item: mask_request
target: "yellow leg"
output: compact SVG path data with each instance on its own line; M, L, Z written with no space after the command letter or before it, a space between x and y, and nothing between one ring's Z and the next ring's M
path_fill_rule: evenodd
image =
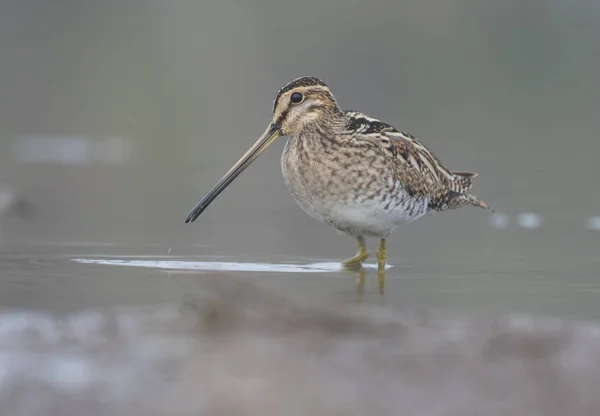
M352 269L358 269L362 268L362 263L368 258L369 254L366 249L364 237L360 236L356 239L358 240L359 249L358 253L354 256L350 258L343 261L342 264L345 268Z
M378 261L378 270L377 274L380 294L384 294L385 280L386 275L385 272L385 267L387 255L386 241L385 238L382 238L378 249L377 253L376 253Z

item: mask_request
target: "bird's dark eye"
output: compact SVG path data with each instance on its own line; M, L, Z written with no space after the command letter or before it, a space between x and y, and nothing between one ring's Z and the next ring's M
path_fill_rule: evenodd
M290 99L292 103L296 104L300 103L303 99L303 95L302 94L298 92L294 92L291 96Z

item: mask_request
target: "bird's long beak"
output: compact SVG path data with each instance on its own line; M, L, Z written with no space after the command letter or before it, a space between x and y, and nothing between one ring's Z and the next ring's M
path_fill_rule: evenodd
M261 137L256 142L236 163L213 187L198 203L189 213L185 221L187 223L193 222L229 184L235 180L255 159L281 135L280 128L271 122L268 127Z

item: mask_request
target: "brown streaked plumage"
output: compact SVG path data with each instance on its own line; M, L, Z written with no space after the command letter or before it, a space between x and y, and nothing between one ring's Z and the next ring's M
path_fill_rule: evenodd
M295 200L310 216L358 239L360 253L342 263L348 268L360 268L367 255L364 236L377 237L381 239L377 254L380 278L384 272L386 256L385 240L396 227L403 223L413 221L433 211L444 211L468 205L489 209L488 205L469 192L476 173L451 171L443 165L437 157L412 135L400 131L388 124L358 112L342 110L327 85L317 78L303 77L290 82L278 91L273 104L273 118L264 134L209 192L188 215L186 222L193 222L220 193L263 151L280 136L289 136L281 160L284 180Z

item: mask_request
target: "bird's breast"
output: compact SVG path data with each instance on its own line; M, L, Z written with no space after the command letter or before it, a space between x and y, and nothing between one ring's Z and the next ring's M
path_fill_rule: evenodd
M427 213L427 200L411 198L404 190L401 184L393 176L392 172L384 168L372 169L373 164L357 153L353 154L342 149L335 153L324 150L320 152L312 152L296 140L290 139L287 143L281 159L283 178L290 192L302 209L314 218L331 225L342 231L359 235L386 235L401 222L409 222Z

